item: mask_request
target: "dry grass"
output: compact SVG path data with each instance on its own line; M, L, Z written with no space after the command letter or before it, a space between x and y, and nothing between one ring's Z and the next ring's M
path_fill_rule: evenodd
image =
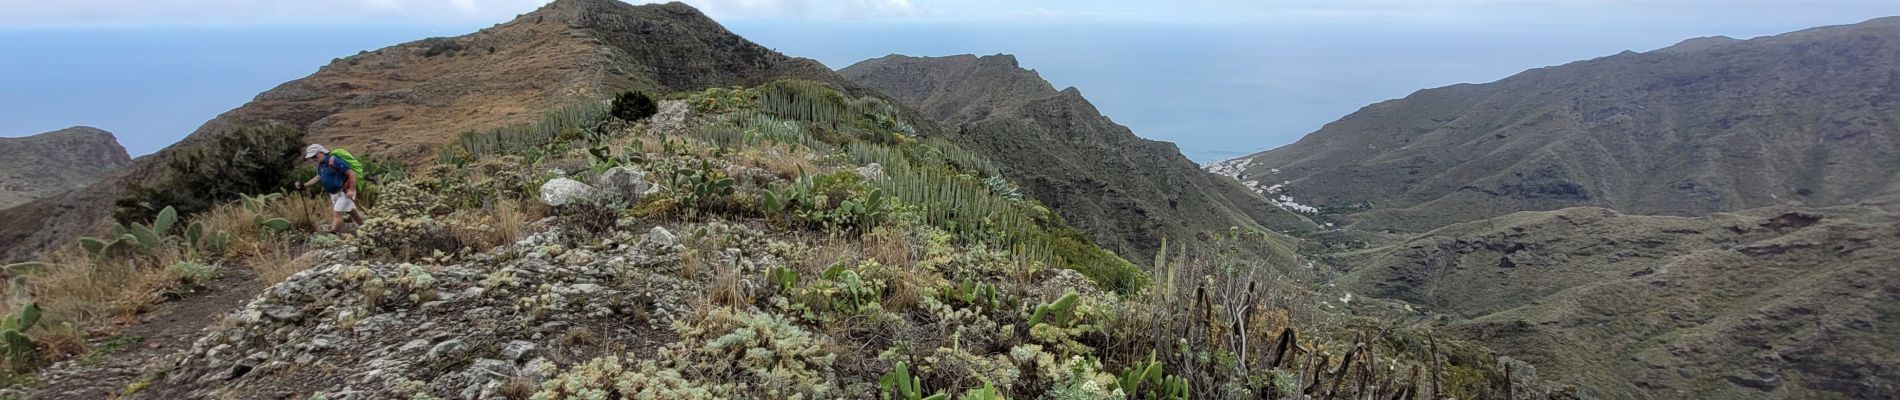
M936 289L948 283L943 277L935 272L921 269L903 268L892 266L886 266L880 273L880 277L885 280L888 291L881 299L881 303L885 310L904 312L920 310L918 306L926 296L931 296Z
M591 328L584 326L574 326L569 328L562 334L558 343L565 348L570 348L593 345L599 343L599 337Z
M503 385L497 389L496 393L502 397L507 399L518 400L523 400L531 398L534 394L537 388L535 381L522 377L512 377Z
M744 307L752 304L751 288L756 287L756 283L747 280L740 265L731 265L715 269L714 275L706 291L709 303L718 306Z
M807 252L802 260L798 265L801 275L816 276L834 264L843 261L855 262L858 258L857 248L856 244L848 240L835 236L826 236Z
M458 212L450 216L446 224L452 236L465 246L478 251L484 251L491 248L515 243L528 233L528 225L531 221L529 212L523 210L523 206L528 203L541 204L537 202L524 202L512 199L500 199L488 208Z
M98 330L103 327L133 323L137 314L147 309L181 281L168 266L189 258L185 250L174 248L159 249L151 253L113 260L96 260L76 246L66 246L46 254L41 261L46 267L44 272L27 277L28 286L9 290L25 289L30 291L25 298L38 303L44 312L42 319L28 335L45 346L43 354L48 360L84 353L88 330ZM16 307L24 307L27 301L10 301L0 306L0 313L11 314ZM13 299L18 293L6 293L6 298Z
M315 266L318 260L308 253L298 254L288 243L282 242L259 243L252 251L247 263L257 272L260 280L267 285L279 283L299 272Z
M910 241L910 235L908 230L892 226L874 228L872 233L863 237L863 247L867 256L880 262L881 264L907 270L912 269L915 264L913 260L915 246Z
M112 332L118 327L136 322L136 316L168 296L173 296L186 282L172 266L184 261L209 256L187 246L162 246L144 253L113 259L97 260L74 243L44 254L40 261L47 266L44 271L28 277L31 301L37 302L44 311L42 322L28 334L44 346L43 358L53 360L84 353L87 338ZM311 229L319 221L327 220L328 200L294 195L267 202L256 212L238 203L222 204L190 220L204 225L206 234L222 231L230 233L232 241L223 256L225 264L242 263L256 267L262 279L273 284L309 266L310 262L296 262L288 236L264 231L256 224L257 216L282 217L290 221L294 229ZM22 301L0 305L0 312L10 312L26 303Z
M805 174L817 174L827 172L816 165L815 156L812 152L801 147L796 147L789 150L782 146L773 146L766 143L745 148L732 158L740 164L756 167L769 172L775 177L785 180L794 180Z
M232 237L232 249L253 249L261 246L260 242L274 242L280 240L257 225L258 218L286 218L294 231L314 231L318 225L329 223L329 199L293 193L264 203L260 211L254 211L239 202L221 204L193 218L192 221L203 223L207 234L220 231L229 232Z
M697 249L691 247L680 253L681 262L681 266L677 276L682 279L692 280L696 279L700 270L709 268L708 256Z

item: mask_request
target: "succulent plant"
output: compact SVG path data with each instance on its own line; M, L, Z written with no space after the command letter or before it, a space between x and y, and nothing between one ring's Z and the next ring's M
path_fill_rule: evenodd
M37 349L37 343L25 333L37 324L41 315L41 310L36 301L21 308L17 311L0 319L0 353L13 360L20 360L31 356Z
M947 400L948 396L943 393L925 394L920 377L912 376L909 371L907 363L899 361L895 366L893 371L887 374L880 379L881 398L887 400Z

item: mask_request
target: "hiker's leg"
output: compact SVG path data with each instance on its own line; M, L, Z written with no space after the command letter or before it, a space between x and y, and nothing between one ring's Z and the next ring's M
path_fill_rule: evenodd
M351 219L357 224L360 225L364 223L364 218L361 213L358 209L352 209L350 212Z
M337 211L333 210L330 224L328 230L333 231L340 230L342 221L342 213Z

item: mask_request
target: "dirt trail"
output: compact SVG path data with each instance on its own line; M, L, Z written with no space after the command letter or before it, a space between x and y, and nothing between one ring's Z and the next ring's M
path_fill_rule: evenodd
M203 329L223 319L226 313L240 307L260 293L265 286L251 269L246 267L223 268L218 277L205 289L185 295L183 298L157 305L157 310L140 315L138 323L121 331L121 340L132 340L130 344L106 354L94 355L89 360L64 362L42 373L40 379L46 384L34 391L28 398L39 399L105 399L122 397L129 386L150 374L156 374L169 368L169 356L190 348ZM154 384L163 384L163 378L155 376L147 379Z

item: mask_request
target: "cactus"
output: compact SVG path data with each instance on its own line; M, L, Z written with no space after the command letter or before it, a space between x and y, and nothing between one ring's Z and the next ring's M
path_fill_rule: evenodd
M16 361L31 356L38 346L25 332L31 329L39 321L41 314L41 309L35 301L27 305L14 313L0 320L0 348L0 352L9 358Z
M133 250L148 254L152 251L182 239L168 233L177 221L177 212L174 207L167 206L155 218L150 226L138 223L126 224L114 224L113 228L114 236L112 241L88 237L78 239L80 246L97 258L107 258L119 256Z
M107 243L99 239L90 237L83 237L78 240L79 245L88 252L96 257L102 254L103 250L107 245Z
M1072 290L1066 292L1063 296L1053 303L1040 305L1036 307L1026 326L1033 327L1040 323L1049 323L1055 326L1064 326L1073 315L1073 311L1078 297L1077 293Z
M775 267L768 270L768 281L776 284L782 293L790 293L795 287L798 281L798 271L787 267Z
M1008 400L1008 398L990 382L985 381L983 387L969 390L959 397L960 400Z
M1116 382L1119 388L1132 399L1177 400L1184 400L1188 398L1188 387L1186 381L1181 377L1164 374L1163 366L1157 359L1155 354L1152 350L1148 362L1135 364L1118 376Z
M231 242L231 235L225 231L219 231L209 236L206 240L205 249L211 252L221 254L227 250Z
M1002 308L1003 304L999 298L997 289L994 285L964 280L957 285L946 288L946 298L954 299L963 303L985 308L994 309Z
M276 200L282 197L281 192L254 196L240 194L241 198L241 202L245 208L254 213L263 213L263 208L268 202Z
M150 230L153 236L162 237L166 236L178 218L178 214L174 207L167 206L155 217Z
M838 213L853 223L861 230L866 230L881 223L889 211L886 210L883 191L878 189L873 189L865 198L847 200L839 204Z
M287 230L291 227L289 221L282 217L265 219L259 216L257 222L259 226L271 232L282 232Z
M201 242L204 237L204 227L202 223L195 221L188 225L185 234L185 240L187 245L191 247L197 247Z
M6 273L17 276L26 274L43 272L47 268L45 264L37 262L22 262L7 265L3 268Z
M113 237L111 241L88 237L83 237L78 240L80 246L86 250L96 259L112 258L123 254L133 247L138 245L138 238L130 233L124 233ZM123 226L119 226L114 230L123 230Z
M701 160L700 166L696 169L692 168L676 168L669 179L676 197L680 198L681 203L702 207L711 206L713 201L733 193L735 181L720 171L712 168L708 160Z
M921 378L913 376L909 373L907 364L903 362L898 362L893 371L880 379L881 399L890 400L947 400L948 396L943 393L938 393L926 395L922 387Z

